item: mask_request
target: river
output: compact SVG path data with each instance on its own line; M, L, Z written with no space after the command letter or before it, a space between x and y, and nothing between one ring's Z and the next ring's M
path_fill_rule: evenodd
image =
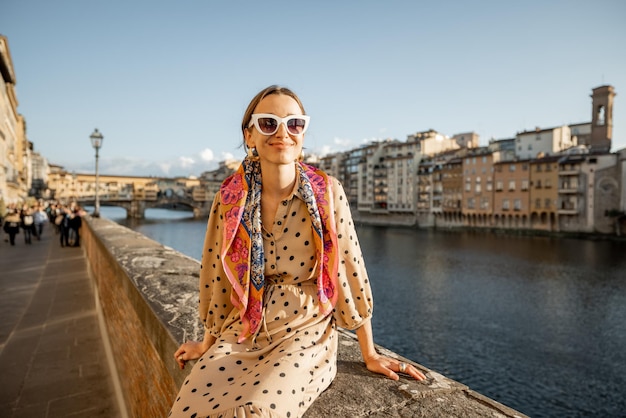
M460 382L485 395L532 417L625 417L626 411L626 242L501 235L479 232L445 232L402 228L359 226L358 233L374 292L375 310L373 325L376 342L398 353ZM200 257L206 222L192 219L189 213L156 209L148 210L146 220L126 220L123 209L101 207L103 215L196 259Z

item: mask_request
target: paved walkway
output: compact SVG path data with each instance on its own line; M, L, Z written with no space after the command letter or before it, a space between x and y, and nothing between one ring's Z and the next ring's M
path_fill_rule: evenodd
M120 417L99 324L92 282L89 275L87 261L81 248L71 247L61 248L58 238L47 224L42 241L34 239L31 245L24 244L23 232L16 237L16 246L4 241L5 233L0 231L0 417L10 418L27 417Z

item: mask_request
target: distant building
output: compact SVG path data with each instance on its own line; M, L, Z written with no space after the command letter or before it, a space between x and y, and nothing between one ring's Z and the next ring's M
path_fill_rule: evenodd
M447 151L456 150L463 148L472 148L477 147L479 138L477 134L473 133L461 134L456 135L451 138L432 129L427 131L419 132L407 136L406 143L411 143L415 142L419 143L419 152L424 156L433 156Z
M558 207L558 191L559 169L558 160L563 157L557 156L550 156L530 161L530 198L531 228L547 231L555 231L557 227Z
M494 225L509 228L517 228L530 229L530 160L517 160L515 161L503 161L494 163L494 181L495 187L493 209Z
M43 198L47 197L48 179L48 175L50 168L47 159L36 152L31 153L31 185L29 195L39 198Z
M573 140L570 127L566 125L563 126L544 129L537 128L533 131L524 131L516 135L516 156L520 159L526 160L536 158L543 155L552 155L577 145Z
M613 86L605 85L593 89L592 98L591 140L589 144L592 153L605 153L610 151L613 131L613 109L614 99L616 95Z
M203 172L200 176L200 178L205 186L207 193L206 200L212 201L219 190L222 183L225 179L236 171L241 163L239 160L230 159L219 163L219 167L215 170Z
M26 125L23 117L18 111L18 102L15 89L16 79L7 37L0 35L0 201L7 203L16 203L27 197L29 164L28 159L28 142L26 138Z

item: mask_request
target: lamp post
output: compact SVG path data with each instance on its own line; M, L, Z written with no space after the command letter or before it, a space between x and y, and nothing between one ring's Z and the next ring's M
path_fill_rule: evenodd
M99 150L102 145L103 139L103 135L96 128L90 136L91 143L95 151L95 174L96 178L95 183L95 202L93 216L98 218L100 215L99 211L100 207L99 196L99 175L98 168Z

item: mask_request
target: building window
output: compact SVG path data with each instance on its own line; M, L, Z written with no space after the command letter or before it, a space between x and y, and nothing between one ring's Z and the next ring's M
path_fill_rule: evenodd
M522 199L515 199L514 202L514 210L518 211L522 209L521 200Z
M515 189L515 180L511 180L509 181L508 190L510 191L514 191Z
M502 209L505 210L509 210L510 206L509 208L509 200L507 199L503 199L502 204Z
M496 184L496 191L502 191L503 189L503 182L501 181L497 181Z
M546 198L544 202L544 205L546 209L550 209L551 207L551 199L547 198Z
M522 180L521 189L523 191L529 190L528 189L528 184L529 186L528 180Z
M516 166L514 164L510 164L512 165L509 165L509 171L511 172L515 172L516 170Z
M473 198L468 198L468 209L474 209L475 207L475 199Z
M541 207L541 199L539 198L538 197L535 201L535 207L536 209L540 209Z
M605 109L604 105L599 105L597 111L596 125L599 126L604 126L605 124Z

